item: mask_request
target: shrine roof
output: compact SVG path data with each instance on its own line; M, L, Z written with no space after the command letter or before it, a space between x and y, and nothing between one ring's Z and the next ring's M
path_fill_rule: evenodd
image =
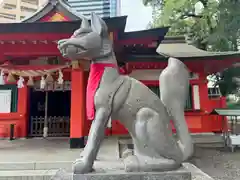
M44 6L31 16L25 19L19 23L0 23L0 35L5 37L2 39L7 40L13 40L14 42L14 37L12 37L12 34L24 34L26 35L30 33L40 34L43 33L51 33L49 34L56 33L69 34L73 32L80 27L82 15L72 9L68 3L64 0L49 0ZM121 16L119 17L103 18L107 25L110 32L113 31L118 31L118 39L123 41L120 42L124 44L127 42L124 40L131 40L126 43L129 44L135 44L137 39L139 44L140 43L148 38L148 41L154 40L158 40L158 44L162 40L168 31L169 27L158 28L140 31L128 32L124 32L127 16ZM6 34L11 35L6 37L5 35Z
M166 37L159 46L158 45L157 52L161 55L167 57L173 57L183 59L185 60L190 59L192 60L197 59L202 59L209 58L220 59L228 57L240 57L240 51L234 51L218 52L214 52L206 51L199 49L194 46L189 44L186 42L184 37L179 37L176 39L175 40L176 37Z
M48 0L48 2L40 9L33 14L33 15L22 20L22 22L35 22L39 21L46 16L52 12L58 12L62 14L67 17L68 17L69 21L79 20L81 15L76 12L75 11L71 9L70 5L65 1L67 0Z
M13 33L71 33L73 32L80 27L81 21L82 20L77 20L73 21L66 21L46 22L36 22L16 23L0 23L0 33L4 34L4 33L8 34ZM117 30L124 31L126 23L126 16L120 16L122 17L104 18L104 19L110 31L113 30Z
M221 109L215 109L209 114L215 115L230 116L240 116L240 110L238 109L223 108Z
M18 23L0 23L0 33L38 33L71 33L78 29L81 23L81 17L84 16L70 8L70 5L64 0L48 0L48 2L40 9L31 16L24 19ZM124 31L126 24L126 16L120 16L122 17L103 18L107 24L110 31L117 30Z
M144 37L150 38L153 37L158 37L162 39L160 40L162 40L168 31L169 29L169 27L161 27L163 28L158 28L150 29L139 31L126 32L119 34L119 38L123 40L128 39L136 39Z

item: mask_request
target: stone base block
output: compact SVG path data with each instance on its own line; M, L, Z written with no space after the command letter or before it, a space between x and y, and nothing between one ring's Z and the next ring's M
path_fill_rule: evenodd
M130 173L124 172L124 170L119 170L121 169L120 165L119 167L113 164L111 165L116 167L114 169L106 168L108 169L103 168L103 164L105 168L106 163L98 163L97 167L96 172L90 173L88 174L74 175L70 172L63 169L57 170L21 170L15 171L17 170L7 171L0 171L0 180L116 180L173 180L212 180L214 179L203 172L198 168L192 164L188 163L184 163L182 168L178 170L174 171L162 172L150 172L146 173L142 172Z
M92 173L81 175L73 175L73 180L118 180L192 180L191 173L187 171L183 168L180 169L175 171L161 172L138 172L130 173L119 171L118 173L118 171L110 173Z

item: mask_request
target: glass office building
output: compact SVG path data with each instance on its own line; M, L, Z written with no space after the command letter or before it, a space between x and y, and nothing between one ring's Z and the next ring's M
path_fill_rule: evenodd
M119 16L120 14L120 0L68 0L68 2L72 9L73 9L78 12L87 17L90 17L91 13L91 12L95 12L97 14L102 17L110 17Z

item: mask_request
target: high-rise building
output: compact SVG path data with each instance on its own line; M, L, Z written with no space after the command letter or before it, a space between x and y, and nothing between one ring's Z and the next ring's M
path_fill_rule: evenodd
M91 12L95 12L97 14L102 17L112 17L119 16L120 14L120 0L68 0L69 5L73 8L72 9L78 12L87 17L91 16Z
M25 18L25 17L30 16L34 13L40 8L42 4L46 2L48 0L0 0L0 23L14 22L18 22Z

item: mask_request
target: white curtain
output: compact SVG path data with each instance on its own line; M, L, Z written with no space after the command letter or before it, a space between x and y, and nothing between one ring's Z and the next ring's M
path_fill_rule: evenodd
M107 127L110 128L112 127L112 121L111 116L108 121Z
M0 113L10 113L11 111L11 90L0 90Z

